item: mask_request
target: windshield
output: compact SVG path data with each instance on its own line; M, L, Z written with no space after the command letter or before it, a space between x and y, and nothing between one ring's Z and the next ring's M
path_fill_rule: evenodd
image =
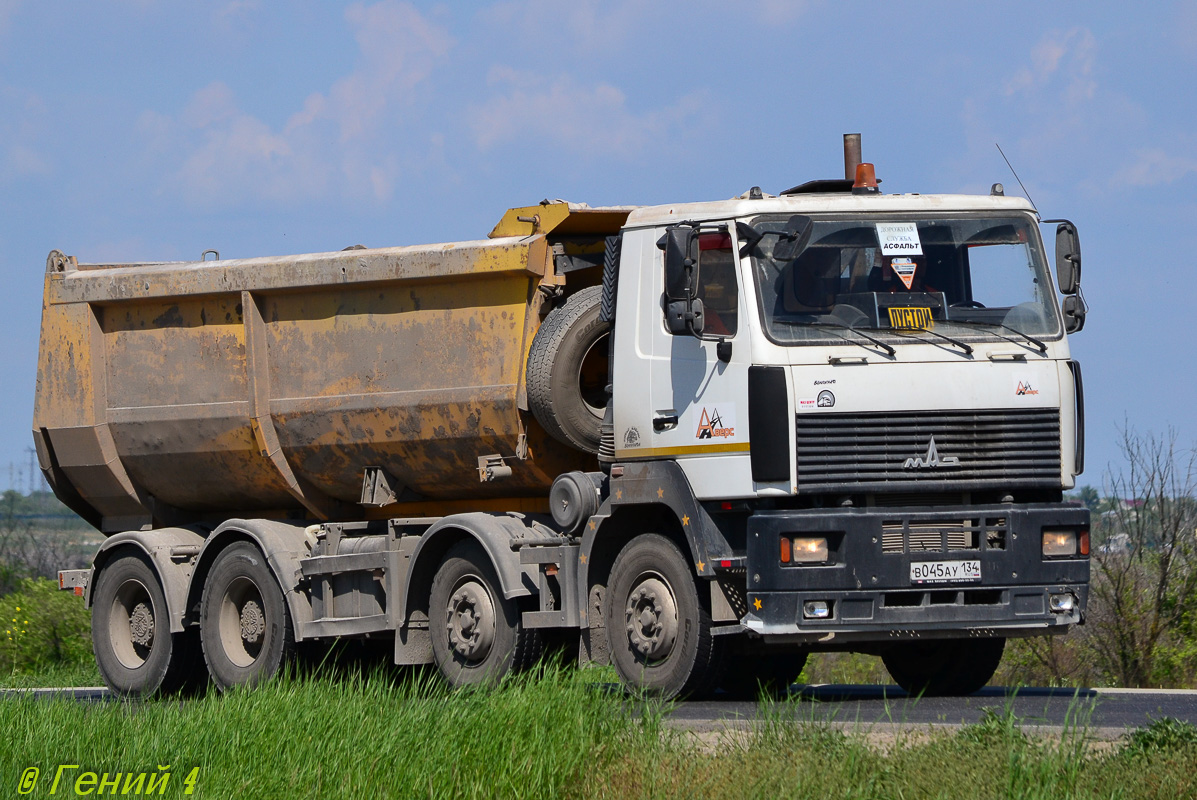
M1013 332L1038 337L1053 337L1060 332L1049 277L1033 223L1024 216L896 217L870 220L821 217L759 217L751 224L759 238L748 247L766 331L775 342L786 344L831 338L829 326L897 333L916 330L932 330L962 338L1000 338ZM797 232L809 223L811 228L806 246L796 249Z

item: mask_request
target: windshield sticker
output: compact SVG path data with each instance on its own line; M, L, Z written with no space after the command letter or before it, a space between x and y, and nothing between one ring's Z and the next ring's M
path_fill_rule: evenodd
M895 329L920 330L930 329L933 325L931 309L924 307L899 308L892 307L888 309L891 327Z
M901 255L909 256L923 254L916 223L877 223L876 226L883 256Z
M1029 396L1038 395L1039 391L1035 386L1030 379L1026 377L1014 379L1015 389L1014 394L1017 396Z
M733 438L735 434L735 409L733 404L725 404L721 410L715 407L702 409L696 434L696 439Z
M908 257L893 257L891 261L891 267L904 284L907 290L911 290L917 266L913 259Z

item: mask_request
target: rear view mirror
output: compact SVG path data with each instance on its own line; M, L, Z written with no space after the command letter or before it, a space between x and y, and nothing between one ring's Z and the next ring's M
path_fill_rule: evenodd
M1076 295L1071 295L1064 298L1061 309L1064 319L1065 331L1070 334L1082 331L1087 311L1087 306L1082 298Z
M1059 288L1062 294L1069 295L1075 294L1080 284L1081 268L1081 254L1077 229L1071 222L1063 221L1057 226L1056 243L1056 266Z
M791 261L797 258L809 243L813 230L813 222L810 217L795 215L788 220L784 229L779 234L779 239L773 250L773 260L778 261Z

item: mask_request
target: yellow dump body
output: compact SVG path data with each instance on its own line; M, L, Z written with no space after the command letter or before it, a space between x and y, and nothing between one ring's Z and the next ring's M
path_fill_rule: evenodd
M58 496L104 531L250 515L342 519L436 514L465 509L542 510L551 481L564 470L593 468L593 456L573 450L545 435L525 408L524 359L540 322L541 284L560 285L548 230L524 235L439 245L354 250L273 258L127 265L82 265L56 251L50 255L45 284L34 431L41 467ZM380 509L361 506L366 469L381 468L396 499ZM500 480L480 482L478 457L500 455L513 472ZM627 211L599 224L618 229Z

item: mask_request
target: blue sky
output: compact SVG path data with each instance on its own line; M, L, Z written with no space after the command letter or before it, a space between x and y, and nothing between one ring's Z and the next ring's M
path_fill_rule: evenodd
M1197 442L1194 340L1197 270L1197 3L869 3L766 0L662 2L332 3L318 2L112 0L104 3L0 0L0 268L6 287L0 429L0 463L27 464L45 255L55 247L86 261L189 259L212 247L226 258L482 238L508 207L555 197L597 204L638 204L726 198L756 184L774 192L807 179L842 175L841 133L859 132L887 192L986 192L993 181L1017 188L993 143L1000 142L1045 217L1071 217L1081 230L1089 322L1072 346L1085 368L1090 468L1080 482L1101 485L1106 464L1119 464L1118 431L1126 422L1141 431L1174 430L1185 448Z

